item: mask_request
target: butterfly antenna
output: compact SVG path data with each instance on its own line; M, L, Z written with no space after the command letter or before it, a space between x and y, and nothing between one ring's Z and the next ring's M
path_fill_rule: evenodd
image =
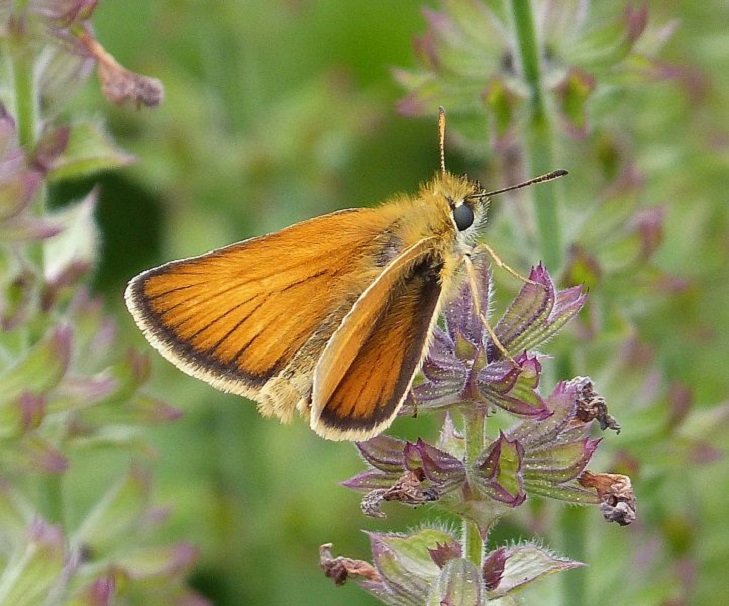
M553 180L568 174L568 171L563 169L559 169L518 184L494 191L473 195L472 198L484 198L530 186L536 184Z
M440 169L442 174L446 173L445 164L445 135L446 117L444 108L439 106L438 123L438 139L439 143L440 165Z

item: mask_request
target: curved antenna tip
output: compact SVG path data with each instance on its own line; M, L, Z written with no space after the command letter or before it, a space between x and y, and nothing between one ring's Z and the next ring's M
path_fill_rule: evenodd
M564 169L558 169L521 183L501 189L476 195L472 197L479 197L483 198L511 191L536 184L553 180L568 174L568 171Z

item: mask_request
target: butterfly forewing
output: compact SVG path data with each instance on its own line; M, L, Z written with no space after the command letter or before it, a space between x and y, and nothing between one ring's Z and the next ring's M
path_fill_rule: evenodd
M311 423L314 430L330 439L366 439L375 435L391 422L401 405L424 356L429 334L436 319L441 290L439 275L443 263L432 254L432 242L423 240L406 251L390 265L356 303L328 344L320 360L315 373Z
M254 398L267 382L284 371L293 358L314 340L317 344L310 353L316 357L349 308L383 270L372 263L384 245L378 238L389 220L368 208L334 213L303 222L276 233L242 242L199 257L171 263L141 274L130 283L125 296L134 318L157 349L180 368L221 388ZM309 393L299 393L300 398L308 397Z

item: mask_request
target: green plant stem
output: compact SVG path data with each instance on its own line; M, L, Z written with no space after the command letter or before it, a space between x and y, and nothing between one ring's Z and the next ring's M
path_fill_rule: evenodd
M562 538L562 548L564 552L570 559L582 562L587 562L586 537L587 533L586 508L580 507L565 508L561 515L560 524L560 530ZM565 572L561 577L563 592L562 604L566 606L574 606L587 604L586 575L584 568L577 568Z
M16 48L12 54L13 82L15 97L15 115L17 122L17 129L20 145L28 150L36 141L37 118L38 110L35 90L34 63L33 58L26 48Z
M26 2L17 1L13 14L9 20L7 25L9 33L7 46L6 50L11 63L13 87L15 105L14 109L19 142L22 147L29 149L36 143L38 127L39 101L35 75L36 54L28 39L26 28Z
M541 47L534 24L532 5L530 0L510 0L509 5L517 39L518 59L526 82L530 90L529 115L525 150L530 174L536 176L557 169L553 145L553 135L541 79ZM554 185L535 187L532 191L542 260L551 272L556 273L562 264L563 250L558 206Z
M472 408L463 411L464 423L465 449L465 462L467 466L473 463L482 453L485 445L486 419L486 412L479 408ZM462 543L464 556L480 569L484 550L484 541L478 526L475 522L464 518L462 530Z
M19 143L27 153L32 150L37 142L39 131L39 94L35 74L35 68L36 56L26 39L25 22L21 9L17 9L17 17L11 20L9 26L11 34L7 47L12 73L15 117ZM44 266L42 241L29 245L28 258L42 275ZM33 203L33 213L37 216L43 216L45 212L45 204L46 192L45 187L40 187Z
M526 134L525 153L531 171L535 176L557 169L554 150L553 131L542 82L541 58L544 54L536 32L531 0L509 0L512 18L518 43L518 57L524 78L530 89L530 103ZM532 191L542 260L553 274L559 271L563 262L563 246L558 202L554 185L544 187L535 187ZM583 510L569 509L562 513L560 524L563 548L570 558L586 562L585 523ZM586 573L584 569L569 570L563 577L563 588L562 605L567 606L578 606L586 603ZM561 372L569 364L569 360L563 358L555 363Z
M11 22L10 27L12 32L7 50L11 62L15 117L19 143L27 153L36 145L39 132L39 93L35 76L35 66L36 56L26 38L25 24L23 12L25 2L20 2L16 8L16 16ZM51 523L63 523L64 512L63 501L63 480L61 475L45 474L40 476L38 488L40 510L45 520ZM44 265L42 241L28 246L28 258L34 265L42 279ZM32 205L35 216L42 216L45 212L46 188L41 186Z

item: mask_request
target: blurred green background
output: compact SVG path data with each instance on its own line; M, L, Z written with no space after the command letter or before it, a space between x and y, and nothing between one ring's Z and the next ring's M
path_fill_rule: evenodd
M122 306L125 281L143 269L174 259L195 254L336 209L371 204L399 191L411 191L438 167L434 119L402 119L393 109L402 92L391 77L391 67L413 67L412 38L426 29L420 3L413 0L225 2L170 0L104 0L94 15L97 38L126 67L162 79L166 89L166 102L153 112L110 108L92 85L74 102L87 113L103 113L118 144L138 157L137 165L102 177L98 217L104 231L103 258L94 282L128 333L128 341L143 349L148 347ZM388 520L373 522L360 515L358 495L337 485L362 468L350 444L324 442L301 419L287 426L259 417L254 406L181 374L154 354L154 378L148 389L186 412L182 421L148 431L157 453L154 463L158 502L175 507L167 530L170 540L187 540L199 545L202 554L191 584L217 604L376 604L353 585L335 589L318 568L318 545L333 541L335 553L369 559L368 540L359 530L406 529L437 513L388 508ZM637 309L625 310L656 349L668 380L679 380L694 391L694 407L708 415L726 398L729 313L727 303L729 67L729 9L724 0L649 3L651 21L681 20L663 58L694 73L696 98L663 86L636 92L629 112L640 112L625 134L646 182L640 196L646 205L665 204L668 210L665 235L657 260L662 269L692 281L692 288L675 298L668 296L646 317ZM729 481L727 461L655 466L632 450L642 467L635 480L643 542L631 541L630 531L604 525L597 510L588 510L591 596L609 596L615 584L628 581L637 588L633 604L660 604L663 579L686 574L695 604L729 602L729 577L722 572L729 545L725 514ZM571 175L564 187L571 204L590 204L593 192L588 173L580 173L580 147L573 147L564 158ZM399 422L394 431L407 438L435 431L431 419ZM630 429L631 402L609 402L613 413L623 422L624 434L606 439L617 446ZM447 159L450 170L478 173L480 167L451 149ZM494 536L495 541L519 536L519 527L507 521ZM554 513L545 513L545 542L561 549L552 532ZM504 257L522 270L538 260L521 250L521 258ZM81 461L95 481L106 472L98 461ZM89 183L66 184L69 193L89 188Z

